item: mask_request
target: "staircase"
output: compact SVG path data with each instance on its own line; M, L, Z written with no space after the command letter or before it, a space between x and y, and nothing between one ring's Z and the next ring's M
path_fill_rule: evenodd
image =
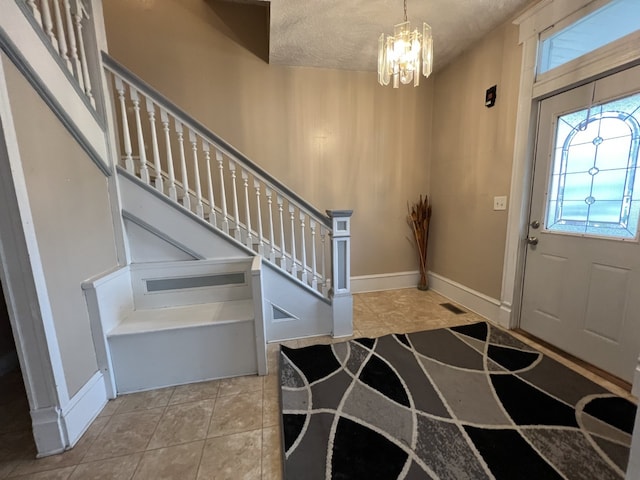
M352 334L352 302L350 290L350 210L321 212L104 53L99 54L92 5L82 0L49 0L45 2L16 0L8 12L15 17L8 27L26 20L50 53L44 59L40 52L15 57L32 79L37 77L31 66L42 62L49 77L57 75L54 89L67 92L49 100L69 131L106 176L115 178L111 201L122 216L127 264L83 282L97 360L105 381L108 396L216 378L250 374L266 374L266 342L317 335L346 336ZM8 36L22 38L18 27ZM49 89L39 88L47 98Z
M95 313L93 325L94 343L100 345L99 361L112 395L237 375L266 374L266 342L318 335L346 336L352 333L352 303L349 284L350 210L321 213L104 53L103 62L110 83L120 156L117 171L122 213L132 264L84 285L90 307Z

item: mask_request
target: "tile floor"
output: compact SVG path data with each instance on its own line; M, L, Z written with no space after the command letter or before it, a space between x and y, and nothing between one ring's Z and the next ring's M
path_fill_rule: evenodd
M279 423L277 363L278 345L271 344L268 350L269 375L265 377L242 377L181 386L122 396L110 402L74 448L62 454L36 460L27 404L19 371L0 377L0 479L59 480L226 479L241 480L280 479L282 469ZM484 319L473 312L455 315L439 305L449 300L435 293L407 289L354 295L354 336L373 337L395 332L402 333L470 323ZM632 398L629 393L546 350L542 350L625 397ZM320 337L286 342L289 347L345 340ZM526 343L534 343L521 337Z

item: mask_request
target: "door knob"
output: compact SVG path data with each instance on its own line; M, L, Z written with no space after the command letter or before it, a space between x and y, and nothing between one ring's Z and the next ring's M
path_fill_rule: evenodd
M537 220L533 220L530 224L531 228L536 229L538 229L540 226L540 222Z
M531 237L531 236L527 238L527 243L534 246L538 244L538 238L536 237Z

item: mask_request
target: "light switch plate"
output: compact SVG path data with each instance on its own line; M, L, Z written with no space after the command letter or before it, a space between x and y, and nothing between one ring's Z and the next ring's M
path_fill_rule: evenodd
M494 203L493 210L495 211L506 210L507 202L507 196L495 196L494 199Z

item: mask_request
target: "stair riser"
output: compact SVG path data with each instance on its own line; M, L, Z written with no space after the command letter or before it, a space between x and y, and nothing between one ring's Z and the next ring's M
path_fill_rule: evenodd
M208 380L257 373L257 364L255 334L253 320L228 324L202 326L112 337L108 338L118 394L127 393Z

